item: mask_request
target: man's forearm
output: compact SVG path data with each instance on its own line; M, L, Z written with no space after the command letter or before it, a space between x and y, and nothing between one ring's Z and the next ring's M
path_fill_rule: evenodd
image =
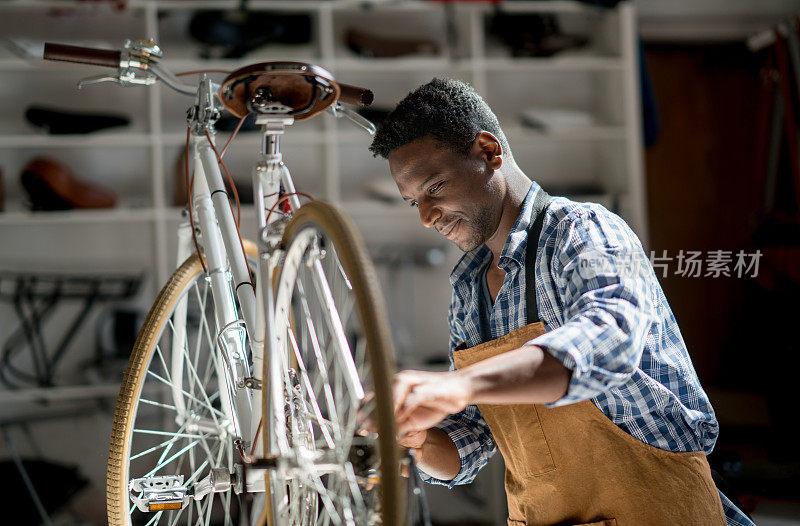
M571 371L563 366L560 362L542 348L535 346L526 346L479 362L459 370L458 374L467 378L470 391L469 403L507 404L512 403L549 403L560 399L566 394L571 377Z
M448 435L443 431L437 428L432 428L427 430L427 435L425 441L420 449L418 449L417 464L420 469L430 476L441 480L448 481L456 477L461 470L461 460L457 449L455 445Z

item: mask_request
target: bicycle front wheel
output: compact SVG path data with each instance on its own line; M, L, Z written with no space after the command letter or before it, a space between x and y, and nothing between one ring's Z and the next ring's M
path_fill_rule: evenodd
M213 493L180 509L169 509L169 505L162 503L162 510L143 511L132 502L131 496L142 491L129 485L132 480L145 478L156 484L169 484L181 477L184 485L190 486L214 468L223 468L232 473L235 458L232 416L235 410L226 400L225 364L218 358L214 307L210 287L196 253L177 269L160 293L147 316L138 336L124 376L115 411L107 469L107 505L108 521L111 526L174 524L233 524L240 513L239 502L231 492ZM251 243L245 242L248 257L256 257L256 247Z
M265 443L265 455L275 452L289 460L270 472L273 523L303 526L320 524L403 525L403 501L392 404L391 379L394 369L390 332L374 269L359 233L350 220L331 205L316 200L300 208L285 229L282 245L287 250L275 292L276 370L271 377L265 360L262 415L276 415L280 423Z

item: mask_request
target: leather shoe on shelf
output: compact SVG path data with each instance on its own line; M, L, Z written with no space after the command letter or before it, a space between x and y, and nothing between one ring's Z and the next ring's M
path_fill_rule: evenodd
M70 170L60 162L44 157L36 157L23 168L21 182L30 197L30 202L32 210L66 210L73 209L112 208L116 202L116 197L114 193L95 184L78 180Z
M38 106L29 106L25 112L26 119L35 126L43 128L53 135L72 134L87 134L107 128L129 125L130 121L127 117L119 115L69 112Z

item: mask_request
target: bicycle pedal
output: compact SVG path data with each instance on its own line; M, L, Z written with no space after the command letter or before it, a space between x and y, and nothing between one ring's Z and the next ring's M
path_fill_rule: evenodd
M129 482L130 499L140 511L145 513L181 509L189 503L188 487L184 485L184 475L174 476L162 476L133 479Z

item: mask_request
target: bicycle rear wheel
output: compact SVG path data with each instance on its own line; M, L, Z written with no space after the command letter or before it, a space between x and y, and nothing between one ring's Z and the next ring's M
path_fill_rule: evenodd
M222 360L218 360L214 310L210 287L196 253L179 267L161 291L145 320L134 346L123 380L115 411L107 468L107 505L108 521L111 526L146 524L235 524L240 511L239 502L230 491L217 494L211 493L199 502L192 501L183 509L143 512L132 503L130 481L137 478L182 475L184 484L190 485L214 468L225 468L230 474L237 454L234 450L231 411L224 408L220 389L226 389ZM249 257L256 257L256 246L246 241L245 246Z
M289 456L289 463L269 472L274 523L294 526L324 524L403 525L404 494L399 473L399 452L396 445L390 380L394 371L390 332L374 269L358 232L350 220L331 205L316 200L300 208L286 227L282 242L286 255L276 288L275 319L278 371L271 376L265 360L262 415L274 415L285 424L285 433L271 433L272 447L265 441L265 456L272 452ZM371 419L378 433L362 432L366 417Z

